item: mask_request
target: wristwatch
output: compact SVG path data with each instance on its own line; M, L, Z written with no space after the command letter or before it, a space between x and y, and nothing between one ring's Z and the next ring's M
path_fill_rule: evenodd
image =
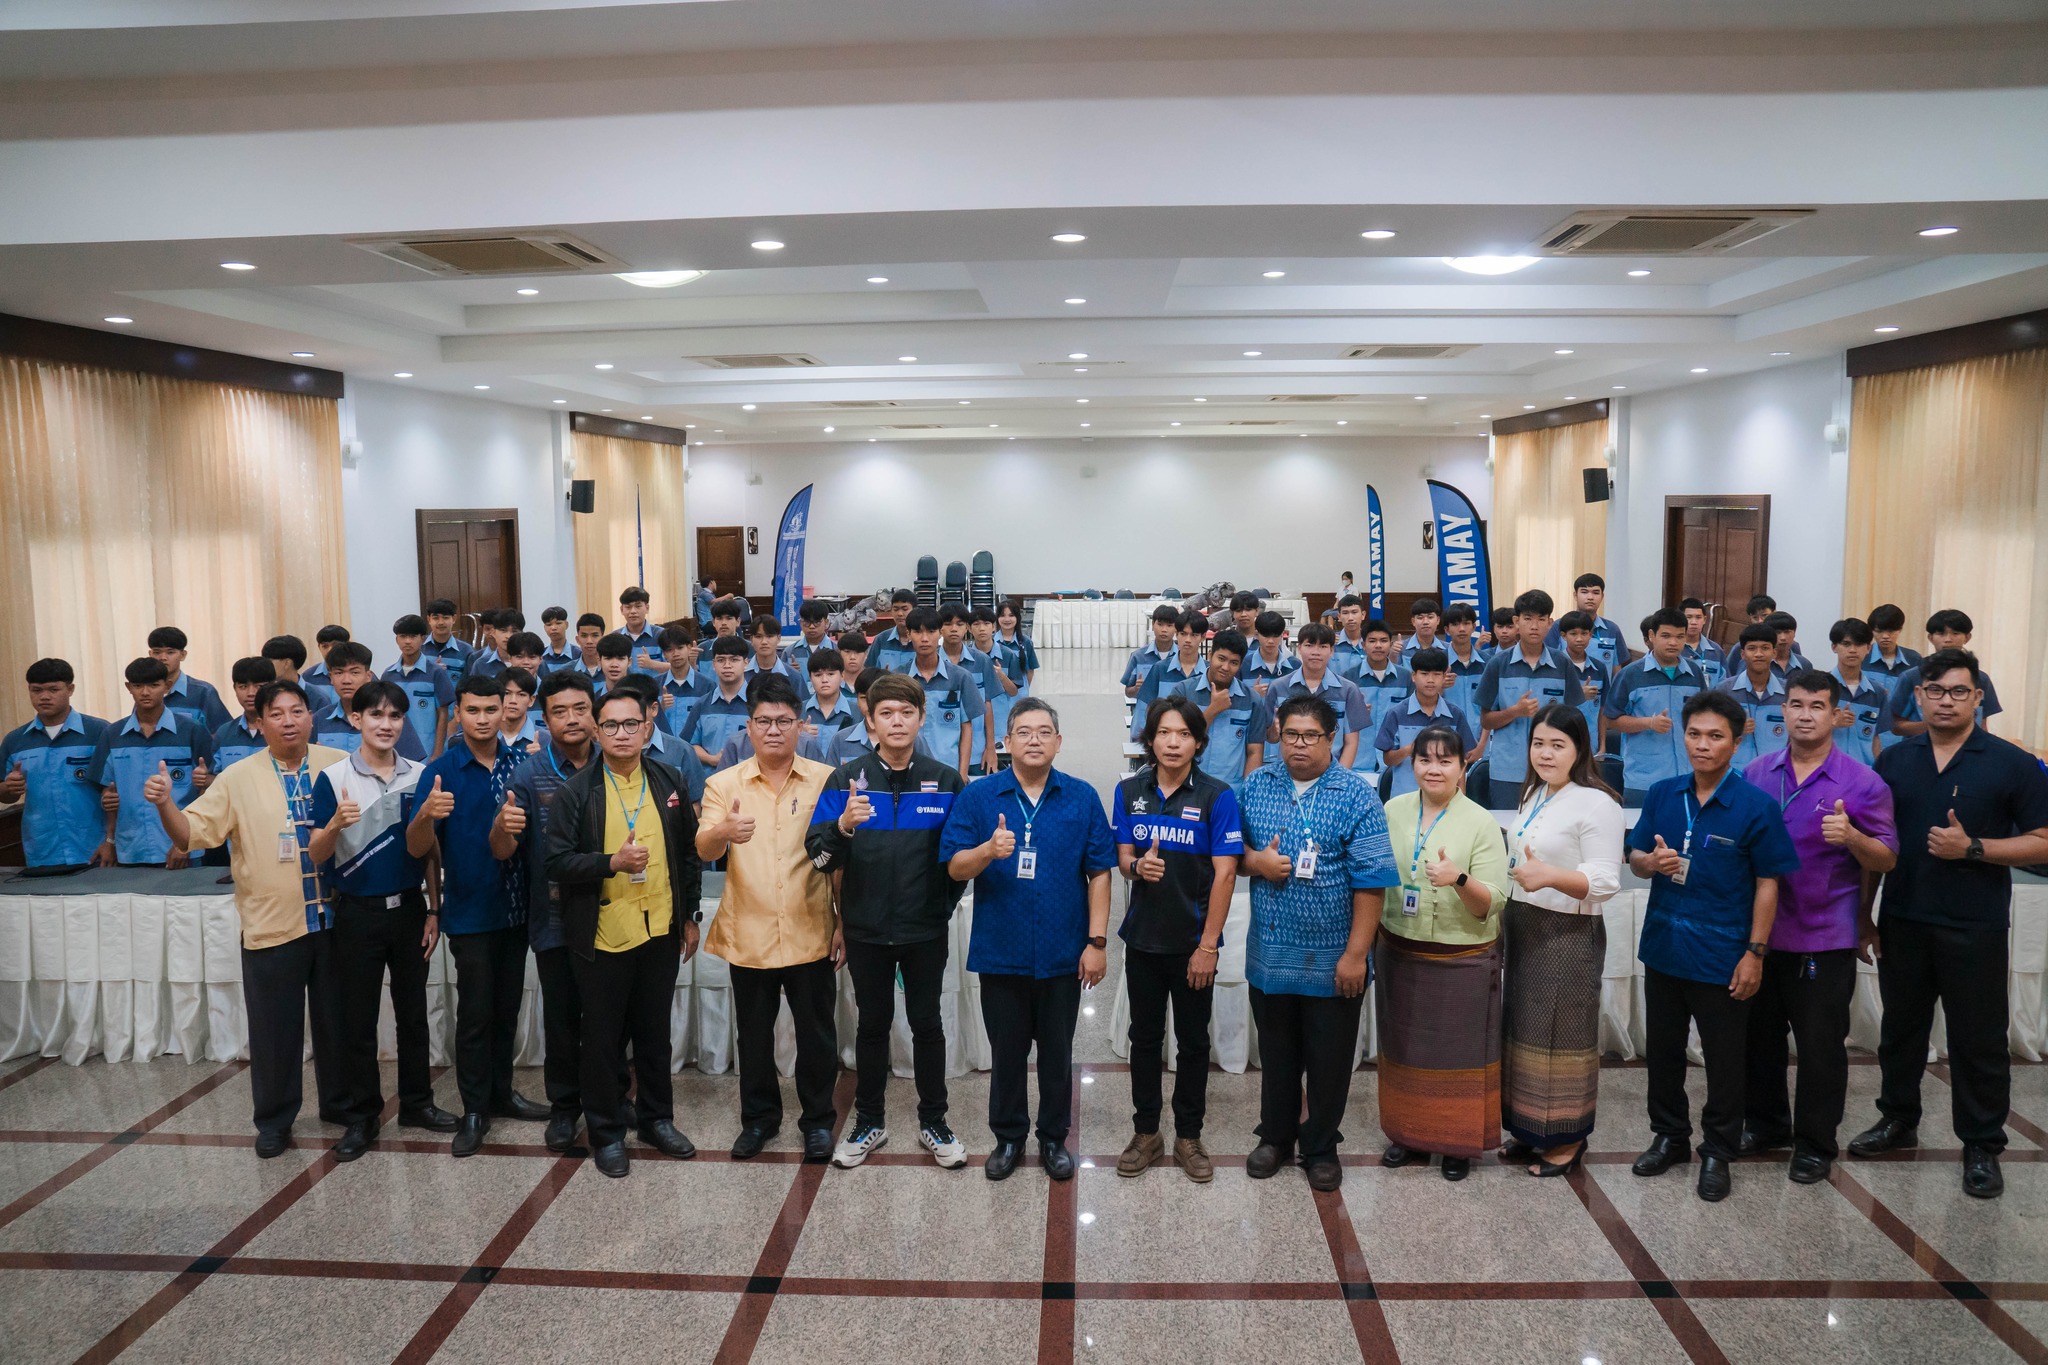
M1469 874L1461 872L1453 885L1457 888L1463 888L1467 883Z
M1092 936L1087 939L1088 946L1098 949L1105 949L1107 941L1106 936Z
M1755 956L1760 960L1767 956L1769 949L1767 942L1750 942L1747 946L1747 951Z
M1984 846L1981 838L1973 837L1969 842L1965 855L1966 860L1973 861L1981 861L1984 857Z

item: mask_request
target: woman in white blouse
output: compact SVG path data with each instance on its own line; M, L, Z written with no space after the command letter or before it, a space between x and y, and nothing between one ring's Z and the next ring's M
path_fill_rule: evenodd
M1508 831L1512 893L1505 914L1506 957L1502 1093L1503 1125L1511 1137L1500 1152L1505 1161L1528 1161L1531 1176L1560 1176L1579 1166L1595 1119L1599 1070L1598 1023L1607 934L1599 905L1619 890L1625 817L1614 793L1599 779L1586 722L1576 706L1552 703L1537 713L1530 731L1528 772L1519 809Z

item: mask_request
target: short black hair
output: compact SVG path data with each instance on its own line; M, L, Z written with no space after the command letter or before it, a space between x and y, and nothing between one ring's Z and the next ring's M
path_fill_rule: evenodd
M969 618L971 624L977 624L984 623L992 625L997 624L997 614L993 608L986 606L976 606L970 611Z
M1385 620L1378 618L1373 618L1365 622L1361 630L1360 638L1364 639L1376 633L1386 635L1391 640L1394 634L1392 628Z
M1509 606L1495 607L1490 614L1490 623L1493 627L1512 626L1516 617L1516 613L1513 607Z
M541 681L536 698L536 704L541 707L544 715L547 699L564 691L576 691L594 699L594 686L590 678L578 669L560 667Z
M889 670L878 667L870 666L864 668L855 679L854 690L857 697L866 697L871 686L877 681L886 677L897 676Z
M1411 656L1408 667L1411 674L1422 673L1444 673L1449 671L1449 654L1442 649L1433 646L1418 650Z
M1415 600L1408 611L1411 621L1416 617L1424 614L1442 616L1444 610L1436 598L1422 597Z
M1873 632L1886 631L1899 631L1904 629L1906 620L1903 610L1895 604L1887 603L1873 608L1866 619Z
M830 615L829 609L821 602L814 599L802 602L799 607L798 616L799 621L813 623L827 621Z
M373 667L373 655L369 647L359 642L342 641L335 644L325 652L324 661L330 673L352 665L358 665L367 669Z
M1594 587L1604 590L1606 585L1603 577L1596 573L1589 572L1580 574L1573 582L1574 591L1585 588Z
M503 689L497 677L476 673L466 673L458 683L455 690L458 699L464 696L476 696L502 699Z
M1940 609L1930 615L1925 626L1925 632L1930 635L1937 632L1955 632L1967 635L1974 633L1972 619L1960 609ZM152 648L157 647L152 636Z
M1737 639L1738 649L1752 643L1760 643L1769 644L1775 651L1777 640L1777 630L1766 621L1748 623L1740 632Z
M639 603L644 604L650 601L649 593L641 586L629 586L620 593L618 599L619 604L623 606L632 603Z
M610 632L603 636L596 645L596 653L600 659L613 658L632 658L633 642L625 635L615 632Z
M864 632L856 628L841 633L835 642L837 648L843 653L851 652L864 654L869 644L868 638Z
M1660 607L1644 617L1640 627L1645 641L1660 628L1675 628L1682 632L1686 630L1686 622L1682 610L1670 607Z
M729 617L736 620L742 617L743 613L737 599L731 598L725 598L715 603L711 609L711 616L715 619Z
M915 607L905 619L904 628L905 632L934 631L940 629L941 621L937 611L929 607Z
M665 627L660 634L658 644L663 651L686 648L698 642L698 634L693 623L679 622Z
M1681 612L1689 610L1706 610L1705 603L1697 597L1688 596L1681 599L1677 605Z
M1530 616L1547 617L1554 613L1554 601L1548 593L1540 589L1531 589L1518 594L1511 605L1515 617Z
M762 614L754 617L747 628L748 637L758 638L767 634L779 638L781 633L781 625L773 615Z
M1249 652L1249 645L1242 633L1233 628L1227 628L1216 633L1210 640L1210 651L1212 655L1219 651L1226 651L1237 655L1241 658Z
M513 633L506 641L505 652L506 656L533 657L543 655L546 651L545 641L537 634L524 630Z
M555 621L567 622L569 616L565 608L552 604L541 611L540 619L544 624Z
M1962 648L1948 648L1933 652L1922 661L1919 671L1919 681L1923 683L1933 682L1948 673L1959 669L1966 670L1970 674L1973 686L1982 688L1983 678L1976 655L1972 652Z
M1335 604L1336 608L1340 610L1347 607L1355 607L1363 610L1365 606L1364 600L1355 593L1348 593L1339 597Z
M1302 626L1296 635L1296 643L1301 646L1312 645L1334 646L1336 642L1336 634L1332 628L1320 622L1311 622Z
M1209 628L1208 618L1204 613L1190 609L1181 612L1176 623L1176 630L1190 632L1206 638Z
M347 627L334 623L329 623L320 627L316 633L316 646L324 646L349 641L352 637Z
M1590 613L1575 609L1566 613L1556 621L1556 626L1561 636L1576 631L1583 630L1592 633L1596 628L1596 618Z
M1790 613L1779 611L1774 611L1767 616L1761 624L1767 625L1775 631L1781 632L1797 629L1797 621Z
M420 614L406 614L396 619L391 628L393 636L424 636L430 632L426 620Z
M266 713L280 696L295 697L301 704L310 710L310 700L304 687L296 681L279 679L262 686L255 696L255 709L259 715Z
M188 648L188 640L185 632L174 626L161 626L152 630L147 637L147 648L151 650L160 649L169 649L184 650Z
M726 657L748 658L752 653L751 647L736 635L718 637L712 642L711 655L714 660Z
M1150 615L1150 620L1154 623L1172 623L1177 625L1181 609L1170 604L1163 604L1154 608Z
M594 705L594 712L601 715L607 705L617 702L625 702L635 705L644 718L646 710L645 700L636 690L622 685L608 690L602 695L595 698Z
M236 660L231 668L231 683L236 686L259 685L275 681L277 676L275 666L271 659L260 656L251 656Z
M892 606L901 603L916 603L916 594L910 589L898 588L891 593L890 600Z
M502 688L509 689L516 686L530 697L536 694L538 687L538 682L534 674L529 670L516 666L507 668L497 676Z
M453 616L457 614L456 604L450 599L443 597L430 600L425 604L424 614L428 616Z
M1208 722L1201 709L1188 696L1175 694L1157 698L1150 703L1139 740L1149 761L1156 764L1157 758L1153 746L1162 721L1167 715L1178 715L1197 744L1197 755L1207 748Z
M46 657L32 662L26 672L26 682L31 685L43 685L57 683L75 683L74 671L68 661L60 658Z
M1740 739L1748 717L1742 705L1729 693L1712 689L1691 694L1685 701L1681 710L1681 727L1685 726L1697 714L1709 712L1722 718L1729 726L1731 736Z
M1873 644L1874 633L1870 623L1858 618L1845 618L1834 623L1830 628L1828 638L1831 646L1847 643L1863 645Z
M1257 612L1261 607L1260 601L1255 593L1248 591L1238 591L1231 598L1229 604L1229 610L1233 612L1249 610Z
M130 662L124 670L125 682L134 685L144 685L169 682L168 667L153 657L145 655Z
M938 610L939 621L942 626L956 620L963 622L971 621L971 613L964 603L957 602L949 602L942 605ZM1178 621L1178 611L1174 617Z
M413 705L410 696L398 684L380 679L373 679L356 690L346 706L349 712L355 714L366 712L380 705L388 706L403 716Z
M1760 593L1752 596L1748 601L1745 608L1745 615L1754 615L1760 612L1767 613L1775 610L1777 605L1774 598L1768 594Z
M1287 620L1276 611L1264 610L1254 619L1254 631L1262 637L1287 636Z
M524 629L526 625L526 619L522 610L516 607L506 607L499 610L498 624L502 628L506 628L516 632Z
M260 656L269 660L288 660L296 671L303 666L307 657L306 645L297 636L285 634L272 637L264 642L259 651Z
M1320 729L1334 736L1337 726L1337 717L1334 707L1320 695L1308 693L1300 693L1283 702L1278 709L1275 719L1275 726L1282 726L1290 717L1304 714L1314 720Z
M1810 693L1821 693L1827 696L1830 707L1839 705L1841 697L1841 684L1832 674L1818 669L1808 668L1796 672L1786 679L1784 685L1787 692L1798 690Z
M802 710L801 700L793 682L779 673L764 671L757 674L746 688L746 704L749 717L762 707L769 705L786 705L795 713L800 715Z
M612 687L608 688L607 697L618 696L629 696L639 699L644 713L659 707L661 691L654 679L644 674L631 674Z
M486 628L495 629L502 623L502 611L498 608L487 608L478 613L479 624Z
M586 627L594 627L602 631L608 628L605 618L600 614L593 612L585 612L578 616L575 625L578 631Z
M807 660L806 669L807 673L812 674L829 671L843 671L845 666L844 656L836 649L828 647L821 647L811 652Z
M1453 603L1444 609L1440 618L1440 624L1447 628L1453 624L1469 621L1476 624L1479 618L1475 607L1469 603Z

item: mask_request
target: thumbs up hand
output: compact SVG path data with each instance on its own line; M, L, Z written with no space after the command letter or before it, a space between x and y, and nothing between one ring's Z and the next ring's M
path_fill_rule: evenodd
M1460 869L1448 859L1447 851L1439 847L1436 859L1428 865L1426 874L1432 886L1440 888L1454 885L1460 874Z
M853 789L851 796L838 822L842 833L850 835L859 827L874 818L874 806L864 789Z
M1014 854L1016 846L1016 836L1006 827L1006 816L999 814L995 829L988 842L994 860L999 861L1007 859Z
M1654 874L1669 876L1674 875L1680 870L1681 860L1678 852L1669 848L1660 835L1655 837L1654 846L1649 856L1649 865Z
M208 788L214 776L204 758L195 763L192 775L192 779L194 790L202 792Z
M21 767L17 766L9 770L5 778L0 780L0 802L11 803L24 800L26 790L26 775Z
M157 772L146 779L143 789L144 799L153 805L161 806L173 800L173 789L172 782L166 762L160 760Z
M1148 851L1133 862L1133 869L1138 877L1148 882L1156 883L1163 880L1166 870L1166 866L1159 852L1159 844L1156 833Z
M1947 824L1933 826L1928 833L1927 848L1931 855L1948 860L1958 860L1967 856L1971 840L1958 819L1954 809L1949 809Z
M1531 846L1525 843L1521 856L1510 870L1511 877L1522 890L1531 891L1543 889L1551 885L1551 868L1537 859Z
M742 814L739 801L736 799L730 808L725 821L726 841L730 844L746 843L754 836L756 822L752 816Z
M1846 846L1853 827L1847 815L1844 801L1838 798L1834 803L1832 811L1824 815L1821 822L1821 832L1826 843L1837 847Z
M612 871L630 874L645 872L649 859L648 850L637 843L634 833L629 831L625 840L618 851L613 854L610 863Z
M1279 838L1276 834L1263 849L1248 850L1244 856L1245 867L1255 875L1267 880L1277 882L1286 882L1292 876L1292 865L1289 859L1279 851Z
M431 820L445 819L452 811L454 804L453 794L442 788L441 779L437 776L433 781L429 792L421 804L421 814Z
M344 796L338 801L335 813L327 828L338 831L343 830L358 823L361 817L360 807L353 797Z
M516 792L508 792L505 801L498 812L494 823L506 834L517 835L523 832L527 823L527 814L519 804Z

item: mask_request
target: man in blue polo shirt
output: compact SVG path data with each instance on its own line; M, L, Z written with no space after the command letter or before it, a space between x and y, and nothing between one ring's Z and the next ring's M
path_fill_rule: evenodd
M1652 786L1689 769L1680 715L1687 700L1709 687L1695 662L1684 655L1685 628L1683 615L1671 608L1662 608L1645 617L1640 625L1647 655L1623 667L1610 684L1602 707L1610 729L1621 736L1624 806L1640 808Z
M1542 644L1551 629L1553 604L1548 593L1536 588L1519 594L1513 603L1513 639L1497 642L1498 650L1489 660L1475 694L1483 726L1489 733L1490 809L1516 810L1527 771L1527 752L1532 717L1545 705L1564 702L1577 685L1563 659Z
M1874 608L1866 619L1873 635L1873 648L1866 662L1866 670L1885 686L1888 692L1894 690L1901 675L1919 666L1922 657L1918 652L1900 645L1899 640L1907 622L1903 610L1895 604L1886 603Z
M906 623L916 603L915 593L907 589L897 589L892 593L889 616L874 621L869 631L870 647L867 662L874 666L897 672L903 671L902 664L914 654L906 629ZM882 627L886 620L887 628L876 633L874 628Z
M523 864L500 864L489 845L494 826L524 828L524 809L506 801L513 776L524 756L500 742L501 689L496 679L471 674L457 684L457 713L461 733L416 779L419 792L406 833L407 851L419 859L438 849L444 880L440 925L457 965L456 1070L465 1113L450 1148L457 1158L476 1154L494 1117L538 1122L550 1118L549 1107L530 1101L513 1089L514 1040L523 996L527 938L519 886L507 880L524 872Z
M715 769L726 742L745 728L748 718L744 684L746 663L751 651L744 641L735 636L721 636L712 642L711 655L717 689L698 700L685 727L678 737L694 748L697 758L708 769Z
M424 614L430 636L423 642L421 651L424 657L441 665L454 681L459 681L465 672L474 651L472 646L452 636L457 617L457 606L451 599L439 598L426 603Z
M1777 803L1730 769L1745 713L1728 693L1714 689L1690 697L1680 714L1691 770L1652 786L1627 842L1631 871L1652 883L1638 953L1645 967L1646 1045L1649 1114L1655 1138L1633 1165L1634 1174L1650 1178L1691 1159L1686 1047L1690 1028L1697 1025L1708 1085L1702 1112L1698 1196L1709 1203L1725 1198L1731 1189L1730 1166L1739 1153L1744 1118L1748 1005L1759 989L1777 908L1778 878L1798 870L1800 861Z
M1733 697L1745 712L1745 721L1734 766L1740 771L1759 756L1785 748L1787 741L1784 713L1785 692L1784 675L1775 665L1776 630L1767 623L1757 623L1745 627L1739 639L1741 665L1714 689Z
M1423 730L1433 725L1451 727L1459 736L1469 764L1478 749L1478 737L1470 717L1444 697L1450 679L1446 654L1439 648L1425 648L1410 657L1412 696L1384 710L1372 741L1385 769L1391 769L1389 798L1417 790L1411 758L1414 741Z
M65 659L43 658L29 665L25 680L35 718L0 741L0 803L23 802L22 835L27 866L37 869L78 866L100 861L106 826L100 790L91 777L92 764L107 723L79 712L71 704L75 689L73 669Z
M1202 649L1208 630L1207 618L1198 612L1184 612L1176 627L1176 650L1172 656L1149 669L1136 694L1129 730L1130 739L1136 740L1143 730L1151 703L1180 689L1182 685L1201 676L1204 669Z
M153 804L144 797L144 783L163 772L170 778L173 802L182 809L211 783L211 736L195 718L170 710L165 701L170 685L166 667L152 656L133 660L125 669L126 686L133 700L132 715L103 729L88 769L87 780L102 789L103 809L107 811L105 840L99 859L100 863L157 864L179 869L189 863L189 854L174 847Z
M400 661L384 671L382 678L399 686L410 698L407 723L424 754L437 757L445 746L452 721L456 679L447 668L424 654L428 631L427 621L416 613L399 617L391 627Z
M148 654L165 667L169 681L164 705L183 719L188 719L209 734L232 718L213 685L183 672L183 665L187 656L187 637L183 631L173 625L153 629L148 636Z
M547 644L542 654L538 674L543 680L547 674L573 665L580 653L569 637L569 623L567 610L560 606L550 606L542 610L541 621Z
M1600 662L1610 677L1629 661L1629 651L1619 623L1600 615L1604 600L1604 577L1594 573L1583 573L1574 580L1574 609L1593 618L1593 633L1588 649L1589 655ZM1551 625L1544 639L1545 647L1555 653L1563 655L1562 622Z
M1211 639L1209 656L1201 673L1182 682L1172 694L1189 698L1201 711L1209 731L1197 764L1203 772L1233 787L1242 780L1248 770L1248 745L1254 741L1253 729L1263 705L1239 671L1248 648L1244 636L1235 629L1225 629Z
M1152 667L1171 658L1176 648L1175 640L1180 616L1179 609L1163 603L1154 609L1150 616L1151 640L1133 651L1128 658L1120 680L1126 697L1135 697Z
M1687 596L1678 604L1686 623L1683 657L1695 667L1710 688L1727 674L1727 651L1705 633L1708 615L1707 608L1701 599Z
M1036 1128L1042 1165L1052 1180L1071 1180L1076 1162L1064 1143L1072 1118L1071 1054L1082 988L1097 985L1105 971L1111 873L1118 863L1113 837L1099 796L1087 782L1052 768L1061 746L1056 712L1041 699L1028 697L1012 709L1007 739L1013 765L991 778L969 784L955 799L937 850L953 880L976 883L967 969L979 974L983 1016L991 1044L989 1124L996 1141L983 1169L988 1179L1001 1181L1014 1172L1030 1122L1027 1084L1035 1044L1039 1097Z
M940 653L940 626L937 613L928 607L912 610L905 626L913 653L911 659L897 671L917 679L925 689L927 704L923 736L931 752L942 761L956 764L963 777L971 776L972 725L985 717L985 703L970 670L948 663Z

